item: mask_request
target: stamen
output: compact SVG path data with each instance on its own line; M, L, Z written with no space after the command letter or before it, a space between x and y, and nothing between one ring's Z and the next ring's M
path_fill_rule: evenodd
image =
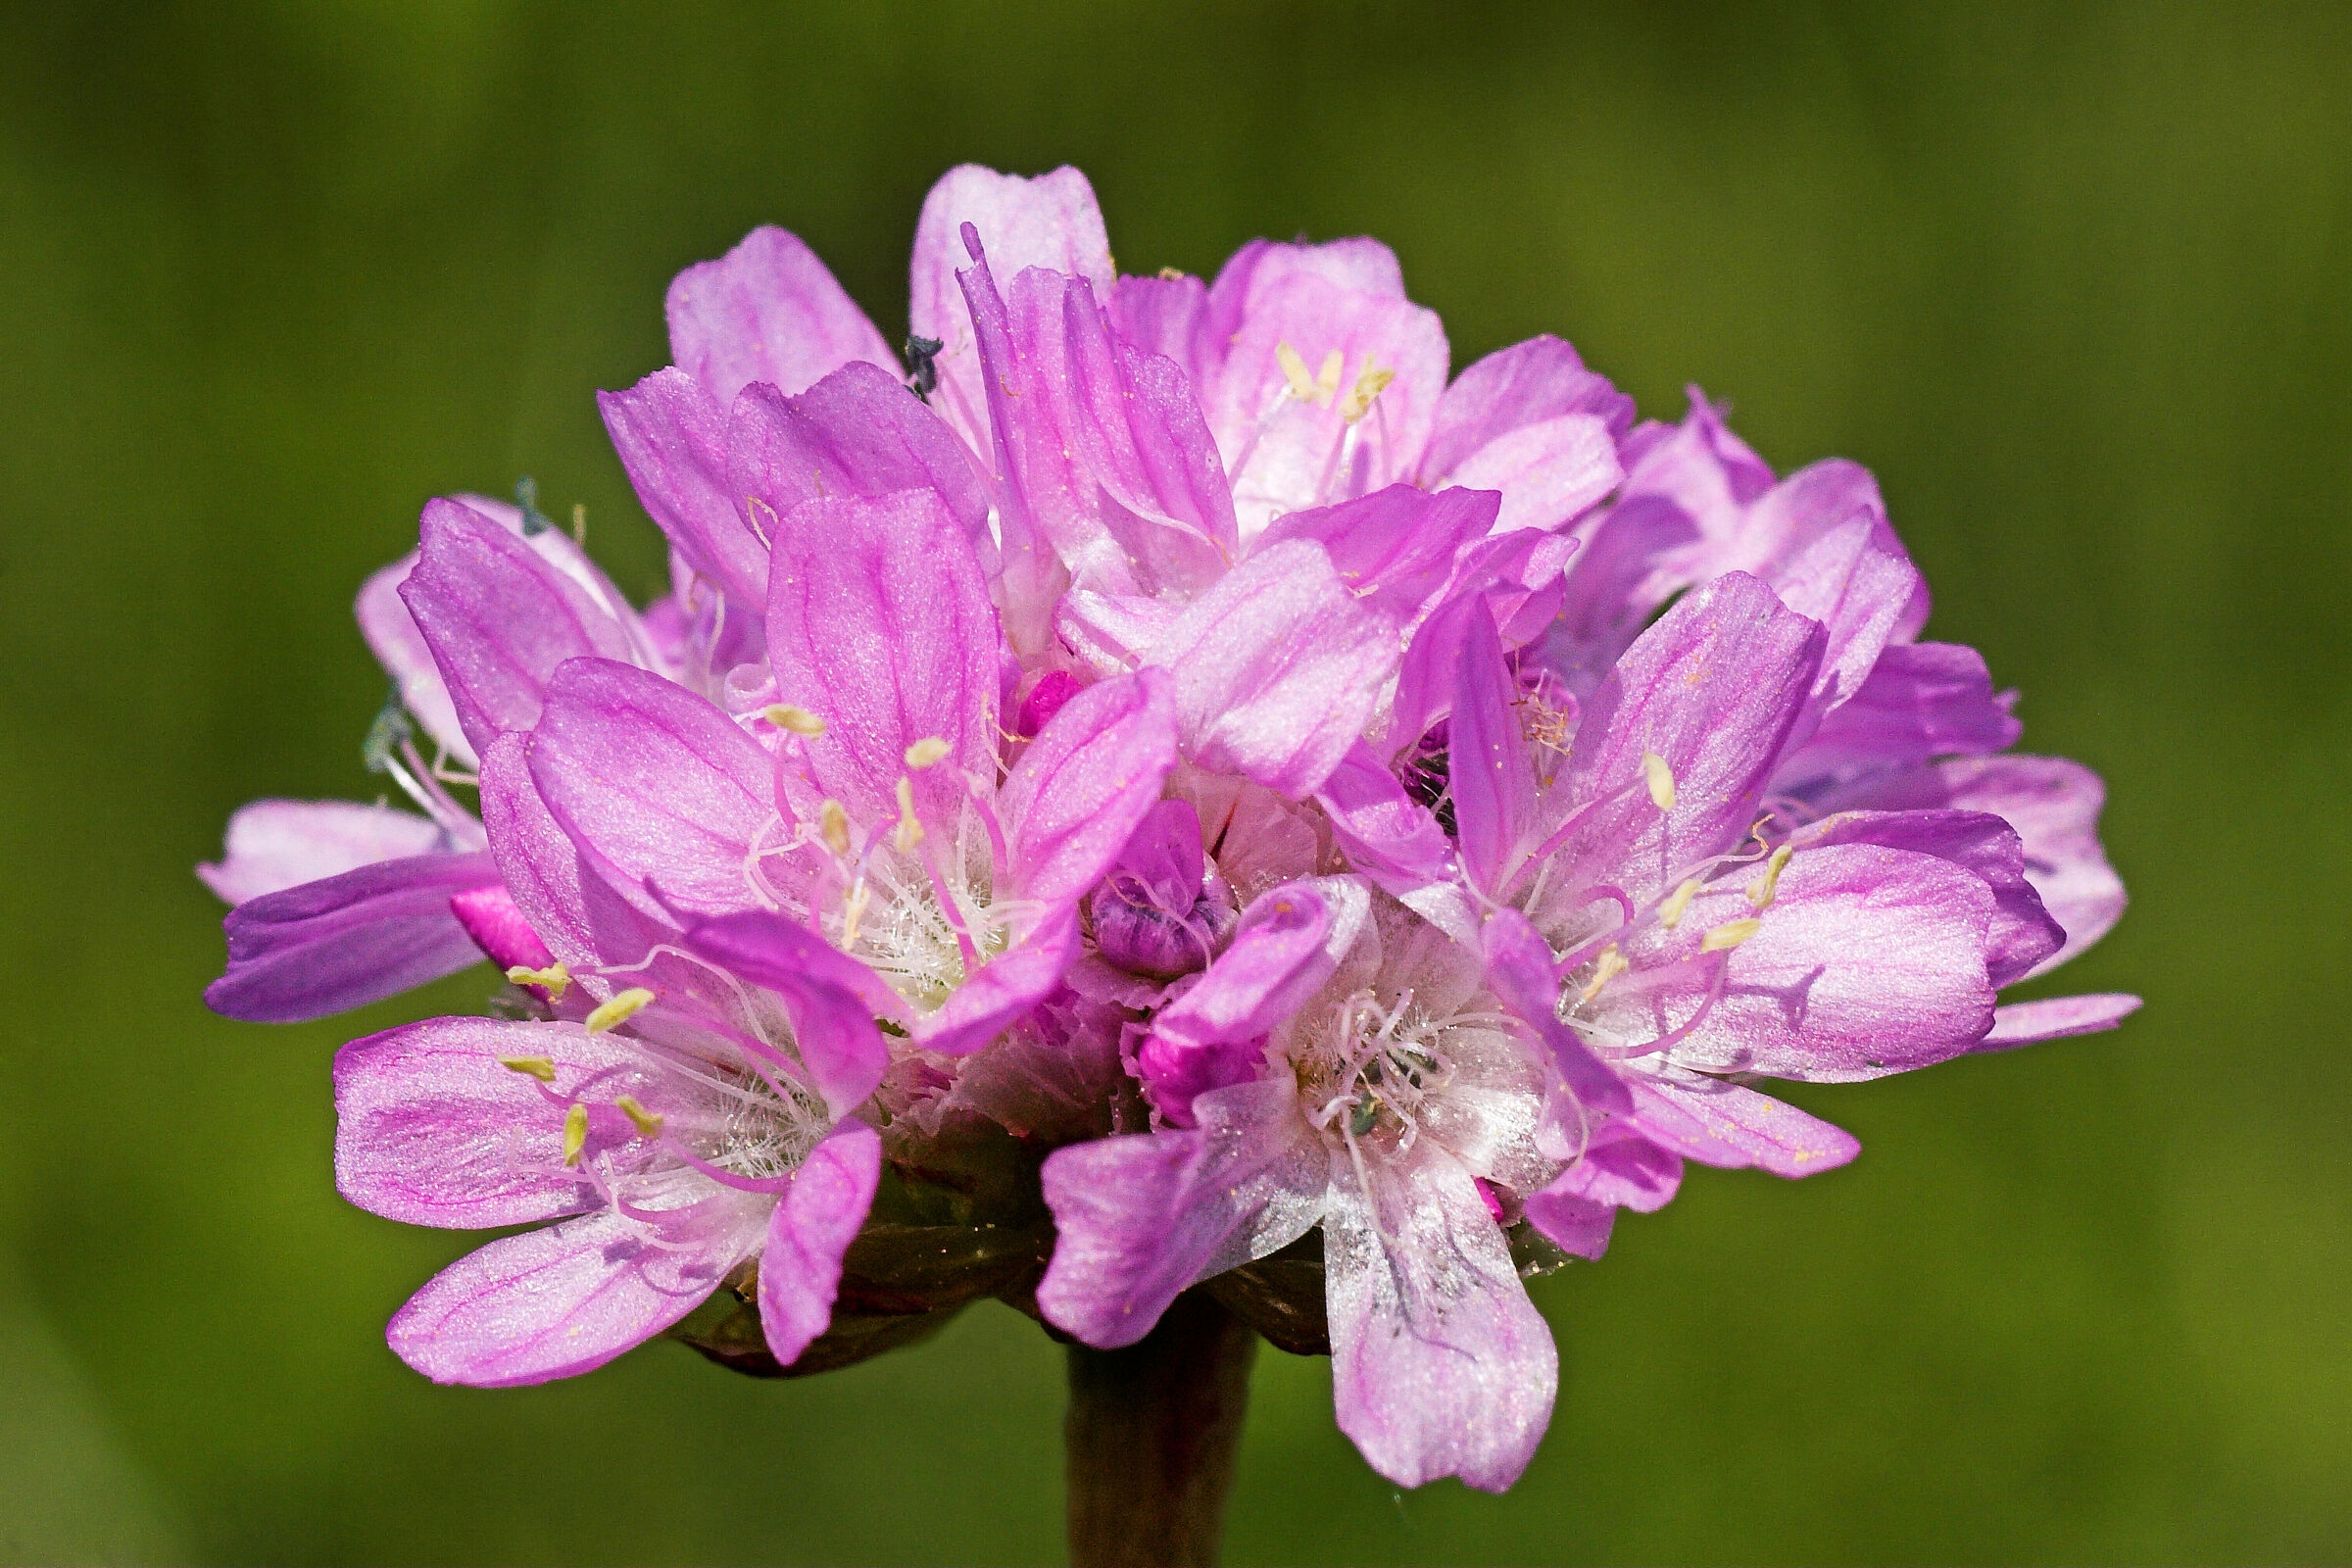
M513 965L505 972L509 983L541 987L547 992L549 1001L561 1002L570 982L570 975L566 964L559 959L544 968L534 968L524 965Z
M1786 843L1771 852L1762 875L1747 885L1745 894L1752 906L1761 911L1770 907L1777 895L1777 882L1793 854L1793 846Z
M894 843L900 854L909 854L922 841L924 830L915 810L910 778L903 774L897 783L896 792L900 812L894 835Z
M657 993L644 987L632 987L617 994L592 1010L584 1021L586 1029L591 1033L606 1032L624 1022L656 999Z
M589 1129L589 1113L586 1104L574 1102L566 1112L563 1133L564 1165L575 1168L579 1163Z
M550 1056L534 1056L500 1057L500 1065L508 1069L533 1078L545 1084L552 1084L556 1075L555 1064Z
M1612 943L1602 951L1597 959L1594 973L1580 993L1580 1004L1590 1004L1614 977L1630 968L1630 964L1616 945Z
M1675 778L1670 766L1663 758L1652 752L1644 751L1642 760L1648 792L1654 804L1660 811L1671 811L1675 806L1676 796Z
M1339 411L1344 420L1351 425L1363 418L1373 402L1386 387L1395 380L1395 369L1374 368L1367 364L1367 368L1361 372L1346 399L1341 402Z
M822 841L837 858L847 859L852 847L846 810L838 800L828 799L821 804L819 818L819 830Z
M1763 922L1751 916L1730 921L1709 930L1701 939L1700 952L1706 954L1728 951L1737 948L1757 934Z
M1276 345L1276 360L1288 383L1290 394L1301 403L1314 401L1315 387L1307 372L1305 363L1296 348L1285 340Z
M758 497L746 496L744 508L747 520L763 550L772 548L771 542L778 530L780 520L773 508Z
M1313 401L1320 407L1330 407L1337 393L1344 363L1342 351L1335 349L1329 351L1318 368L1315 385L1316 393Z
M860 922L870 898L870 888L861 876L854 885L845 899L843 932L841 944L843 952L853 952L858 944Z
M633 1096L625 1094L617 1098L615 1104L632 1122L641 1136L651 1139L659 1137L664 1124L664 1116L650 1111Z
M906 764L911 770L921 770L934 764L949 754L951 747L945 739L935 736L918 740L907 747L904 754Z
M1676 928L1701 884L1700 878L1692 877L1683 882L1659 906L1657 912L1660 925L1669 930Z
M763 709L762 715L773 726L807 738L814 738L823 734L825 727L823 718L804 708L788 704L772 704Z

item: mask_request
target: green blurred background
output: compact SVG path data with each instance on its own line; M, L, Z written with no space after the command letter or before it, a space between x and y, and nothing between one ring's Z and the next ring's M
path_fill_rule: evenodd
M1126 268L1207 270L1250 236L1381 234L1449 327L1456 365L1532 332L1560 331L1659 416L1700 380L1779 466L1843 453L1874 466L1938 595L1934 633L1977 644L2025 697L2029 747L2084 758L2111 781L2107 836L2136 907L2058 989L2139 989L2150 1004L2119 1033L1799 1098L1864 1138L1859 1163L1807 1184L1699 1170L1668 1212L1623 1223L1613 1254L1537 1286L1565 1360L1553 1434L1514 1494L1393 1493L1332 1430L1326 1364L1264 1355L1230 1532L1232 1561L2340 1561L2352 1556L2352 1060L2345 1049L2346 926L2318 895L2345 886L2352 372L2352 12L2342 5L1893 6L843 5L235 4L9 6L0 15L0 919L11 963L0 1064L0 1558L299 1562L1039 1561L1059 1557L1059 1354L1032 1326L992 1304L923 1350L799 1385L738 1381L664 1344L565 1386L494 1394L428 1387L383 1348L383 1319L466 1240L378 1222L332 1194L327 1056L346 1035L482 1001L486 970L347 1021L270 1029L215 1020L197 1000L219 963L218 908L187 872L248 797L372 795L357 745L383 688L347 611L363 574L405 549L428 495L537 477L550 512L586 502L595 549L636 592L656 586L659 557L590 401L662 364L664 282L764 220L797 229L894 334L918 200L951 163L1088 170Z

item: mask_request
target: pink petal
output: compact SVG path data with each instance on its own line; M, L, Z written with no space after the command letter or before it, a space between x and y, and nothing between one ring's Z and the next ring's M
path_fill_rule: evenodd
M1113 287L1113 268L1101 212L1084 174L1068 167L1026 179L966 164L948 172L929 192L918 220L911 262L910 318L913 332L943 342L938 361L941 386L933 401L978 451L988 449L990 427L970 320L956 273L970 264L960 235L963 224L970 223L1005 277L1015 277L1032 266L1089 280L1102 297Z
M744 866L753 839L774 820L768 755L713 705L660 676L608 661L583 659L565 663L549 684L545 710L528 750L530 775L547 807L577 848L593 856L598 873L659 918L667 906L717 913L754 904Z
M1296 1087L1285 1079L1240 1085L1200 1097L1201 1126L1196 1131L1118 1137L1062 1148L1048 1157L1043 1168L1044 1195L1058 1231L1054 1256L1036 1294L1041 1312L1053 1325L1099 1348L1114 1348L1143 1339L1182 1289L1279 1249L1301 1237L1321 1215L1328 1179L1328 1156L1298 1111Z
M924 488L878 498L841 496L807 502L781 518L775 538L767 623L769 654L780 700L804 707L823 718L824 733L805 742L808 788L843 801L855 818L868 822L896 815L895 783L909 771L904 754L917 741L936 737L949 743L945 760L912 778L917 807L932 823L954 820L965 795L961 774L993 776L998 754L999 626L965 532L935 492ZM790 770L789 751L778 765Z
M1611 443L1623 437L1632 424L1634 400L1617 391L1604 377L1585 368L1571 344L1546 334L1495 351L1464 369L1439 400L1421 474L1430 487L1460 480L1459 467L1494 443L1518 430L1564 416L1580 416L1595 418Z
M1207 770L1240 774L1293 799L1302 799L1319 787L1361 734L1399 660L1394 631L1354 602L1319 545L1291 540L1254 555L1184 610L1151 649L1151 661L1173 669L1180 730L1189 758Z
M1161 785L1176 757L1176 728L1171 678L1165 670L1149 669L1092 685L1065 704L1022 756L1001 787L999 805L1012 853L1011 889L1016 896L1052 905L1074 902L1098 882L1159 797Z
M1371 1191L1359 1191L1343 1155L1333 1155L1333 1201L1324 1219L1326 1292L1337 1422L1375 1470L1398 1487L1416 1487L1449 1474L1482 1491L1504 1492L1523 1473L1548 1424L1557 1388L1557 1355L1547 1327L1530 1300L1498 1229L1466 1169L1426 1141L1407 1169L1373 1167Z
M492 1242L439 1273L393 1317L387 1335L391 1347L410 1366L437 1382L499 1387L534 1384L592 1370L660 1333L694 1309L760 1245L771 1200L719 1188L692 1208L664 1212L657 1239L636 1223L608 1209Z
M1983 1052L1999 1051L2038 1042L2113 1029L2142 1005L2140 998L2126 994L2086 994L1997 1006L1993 1026L1976 1050Z
M223 923L228 945L228 968L204 993L207 1005L224 1016L250 1021L292 1022L322 1017L398 994L479 962L482 956L450 910L452 895L497 880L491 856L476 853L432 854L383 861L250 900L234 908Z
M1759 916L1756 933L1727 954L1723 994L1690 1035L1672 1049L1674 1062L1711 1072L1754 1072L1812 1081L1855 1081L1928 1065L1970 1050L1992 1023L1993 991L1985 969L1985 937L1994 909L1993 893L1979 875L1947 859L1904 850L1853 844L1799 851L1780 878L1775 902L1758 915L1735 879L1696 896L1672 933L1652 928L1626 945L1636 969L1694 957L1707 931L1732 920ZM1614 1035L1632 1041L1654 1038L1690 1020L1709 985L1714 966L1701 960L1646 991L1613 985L1601 994L1591 1016Z
M331 801L262 800L240 808L229 819L222 861L198 865L195 873L218 897L232 905L380 861L423 855L446 846L441 827L425 817L382 806Z
M558 665L577 656L629 661L633 651L628 635L609 607L596 604L580 586L545 563L525 542L491 519L453 501L434 501L424 510L418 562L399 592L431 651L469 745L477 756L502 732L528 729L537 722L547 682Z
M879 1182L882 1145L874 1130L860 1121L844 1121L808 1155L770 1216L760 1263L758 1297L764 1338L778 1364L788 1366L829 1327L844 1256L865 1220Z
M633 1050L608 1036L592 1035L576 1024L445 1016L407 1025L347 1044L335 1054L336 1186L345 1200L368 1211L406 1223L453 1228L484 1228L528 1223L585 1211L601 1203L596 1186L563 1161L564 1121L569 1099L593 1097L605 1102L629 1093L659 1109L664 1092ZM503 1059L546 1058L556 1075L553 1086L500 1064Z
M780 227L758 227L724 257L685 269L669 285L665 305L673 362L704 384L719 407L725 407L748 382L768 383L786 394L797 393L847 363L864 362L894 372L898 367L886 341L807 244Z

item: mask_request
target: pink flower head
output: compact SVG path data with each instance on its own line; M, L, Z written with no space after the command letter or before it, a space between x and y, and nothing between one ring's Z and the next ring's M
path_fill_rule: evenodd
M1604 1250L1616 1214L1668 1202L1690 1160L1803 1176L1851 1159L1853 1139L1753 1088L1760 1079L1855 1080L2116 1024L2136 999L2091 996L2002 1005L1997 995L2096 941L2124 906L2095 833L2101 787L2075 762L2011 755L2019 725L1973 650L1920 640L1930 600L1866 470L1831 461L1779 479L1697 395L1680 425L1635 424L1632 403L1550 336L1505 348L1450 378L1446 335L1377 241L1246 246L1213 278L1117 276L1092 189L1072 169L1025 179L964 167L926 199L910 267L908 368L805 244L771 227L677 277L666 300L673 365L599 401L617 453L670 551L671 591L640 612L537 511L460 497L425 509L418 550L362 590L361 626L397 688L368 755L420 809L265 801L239 813L208 882L228 901L229 968L207 998L231 1016L293 1020L375 1001L488 956L508 973L507 1018L435 1018L355 1042L336 1060L339 1187L362 1207L415 1224L545 1227L495 1240L430 1282L392 1323L394 1348L435 1379L520 1384L586 1370L685 1320L724 1286L755 1306L767 1360L822 1368L908 1341L977 1295L1001 1295L1091 1347L1132 1345L1196 1287L1284 1345L1332 1353L1338 1421L1385 1477L1508 1487L1550 1418L1557 1356L1523 1276Z

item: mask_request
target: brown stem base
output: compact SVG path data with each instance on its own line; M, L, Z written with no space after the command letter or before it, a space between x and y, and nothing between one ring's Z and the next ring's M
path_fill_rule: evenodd
M1258 1336L1201 1291L1180 1297L1150 1335L1134 1346L1107 1352L1073 1344L1069 1348L1069 1403L1066 1423L1069 1549L1072 1568L1168 1568L1216 1562Z

